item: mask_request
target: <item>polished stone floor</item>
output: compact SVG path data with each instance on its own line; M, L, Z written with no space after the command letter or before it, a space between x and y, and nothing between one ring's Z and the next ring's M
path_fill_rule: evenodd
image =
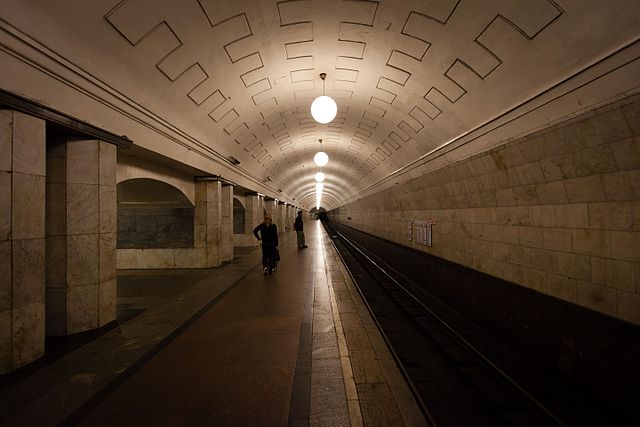
M1 380L0 425L50 426L59 425L105 426L120 425L150 426L247 425L272 426L426 425L382 338L318 222L309 222L306 227L308 249L297 250L294 232L286 233L281 240L282 260L274 274L263 276L258 248L236 248L234 261L216 269L188 270L119 271L118 279L118 322L105 330L48 343L47 358Z

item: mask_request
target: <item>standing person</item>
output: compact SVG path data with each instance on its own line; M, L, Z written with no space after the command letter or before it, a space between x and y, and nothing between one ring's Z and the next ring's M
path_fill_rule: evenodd
M297 236L297 241L298 249L301 249L309 247L305 244L305 237L303 229L302 211L299 211L296 218L294 222L294 228L296 232Z
M265 214L264 221L254 228L253 233L257 239L262 241L262 262L264 274L270 273L276 269L276 253L278 246L278 235L277 226L273 222L271 214ZM257 235L259 231L261 235Z

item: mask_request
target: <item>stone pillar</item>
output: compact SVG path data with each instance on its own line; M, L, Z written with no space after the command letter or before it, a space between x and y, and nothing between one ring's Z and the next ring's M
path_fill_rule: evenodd
M233 246L232 242L233 226L233 185L223 185L221 191L221 253L220 257L222 262L233 260Z
M44 355L45 309L45 124L43 120L10 110L0 110L0 374L5 374L23 366Z
M245 233L252 236L254 228L261 222L262 222L264 217L263 212L263 201L261 195L249 193L245 195ZM254 246L258 246L258 241L253 238Z
M264 207L265 213L270 214L271 214L274 222L276 221L276 209L277 203L278 202L273 199L266 199L265 197L264 203Z
M46 335L69 335L98 328L116 319L116 146L99 140L83 140L62 135L47 142L46 215Z
M218 267L221 263L221 248L222 236L221 232L222 216L222 187L221 182L214 180L210 180L206 179L196 180L196 191L195 224L196 229L195 242L201 241L204 242L205 252L205 268Z
M295 221L296 211L295 207L292 205L287 205L287 223L291 231L293 228L293 222Z
M290 226L286 221L286 204L283 202L279 201L277 207L277 214L278 220L277 218L278 229L280 233L284 233Z

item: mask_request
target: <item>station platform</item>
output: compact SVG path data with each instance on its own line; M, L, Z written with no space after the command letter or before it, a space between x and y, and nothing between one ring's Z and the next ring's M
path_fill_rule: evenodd
M308 249L297 249L294 231L280 236L281 261L273 275L263 275L259 248L239 248L233 261L216 269L188 270L119 271L118 280L119 321L109 329L81 337L72 349L53 351L43 360L2 380L0 395L0 425L23 426L77 425L82 426L210 426L333 426L394 425L421 426L427 424L391 354L318 220L304 223Z

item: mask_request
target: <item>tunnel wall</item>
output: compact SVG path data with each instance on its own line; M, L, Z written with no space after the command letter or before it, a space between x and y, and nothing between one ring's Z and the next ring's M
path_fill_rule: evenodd
M342 207L329 213L331 220L534 290L635 324L640 324L640 97L634 96L505 144L497 148L451 165ZM408 227L412 221L433 220L433 247L427 247L409 240Z

